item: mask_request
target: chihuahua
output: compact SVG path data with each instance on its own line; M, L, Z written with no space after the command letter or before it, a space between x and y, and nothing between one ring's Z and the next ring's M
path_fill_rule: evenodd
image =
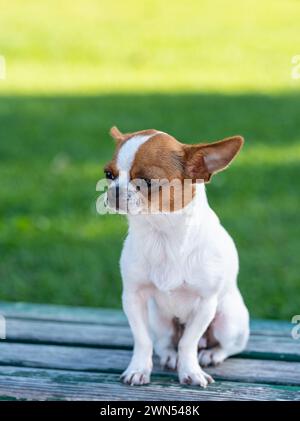
M153 348L164 367L178 371L179 381L184 384L190 384L205 387L214 380L201 368L223 362L227 357L240 352L245 348L249 335L249 315L237 285L238 265L238 255L234 243L207 202L205 186L214 174L226 168L238 153L244 142L242 136L234 136L217 142L191 145L181 143L169 134L153 129L124 134L116 127L109 132L116 142L116 149L113 159L104 167L109 186L106 195L106 205L114 212L127 214L129 224L129 231L123 247L120 263L123 285L122 303L134 338L134 348L131 362L121 378L125 384L140 385L149 383L152 367Z

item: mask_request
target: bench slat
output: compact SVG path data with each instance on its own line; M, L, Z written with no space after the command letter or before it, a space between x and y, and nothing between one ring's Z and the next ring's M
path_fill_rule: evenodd
M122 372L127 366L130 360L131 355L131 351L121 350L101 349L52 345L34 345L28 344L6 343L1 342L0 345L1 365L9 365L14 366L59 369L67 369L79 371ZM286 385L300 385L300 363L277 361L260 360L240 358L231 358L219 366L207 369L207 371L217 378L236 381L268 383ZM177 374L161 370L156 362L154 370L156 373L163 374L169 377L173 377Z
M83 323L109 325L117 326L128 325L127 320L124 314L121 310L97 308L77 307L57 305L24 303L20 302L16 303L0 302L0 313L6 317L26 319L60 321L78 323ZM251 320L251 329L253 333L264 335L268 334L289 336L293 326L289 321L261 320Z
M300 400L299 389L294 387L273 387L262 385L226 382L219 382L211 385L206 389L199 388L194 386L182 386L173 380L163 378L157 375L152 377L152 383L146 386L132 387L121 384L116 374L74 372L62 370L24 369L12 367L1 367L0 374L0 397L32 400L59 399L84 400L183 400L192 401L229 400Z
M115 347L125 349L132 348L132 336L128 326L115 326L113 327L105 325L95 325L76 323L57 322L11 319L7 319L7 339L11 341L54 344L67 344L77 346ZM300 361L300 342L288 337L273 335L268 336L256 335L252 334L246 349L242 355L250 357L283 360L296 361Z
M128 325L127 320L124 313L120 310L100 308L78 307L44 304L35 304L18 302L16 303L0 302L0 313L6 317L21 318L27 319L59 321L79 323L99 324L118 325Z
M178 384L176 373L161 370L155 358L151 385L143 387L133 388L121 384L118 379L119 375L127 366L131 357L132 337L126 318L121 310L78 308L65 306L19 303L0 303L0 315L6 316L7 328L7 341L0 341L0 400L12 398L21 399L75 399L85 400L142 399L207 400L300 400L300 341L293 340L291 336L292 323L258 320L251 320L251 337L246 350L239 356L228 359L225 363L207 370L218 381L205 390L197 387L185 387Z

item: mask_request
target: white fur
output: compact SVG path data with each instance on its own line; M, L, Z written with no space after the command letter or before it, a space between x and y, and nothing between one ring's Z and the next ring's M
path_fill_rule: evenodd
M133 356L129 366L122 376L125 382L131 384L149 383L152 366L152 354L153 344L163 363L173 368L177 365L180 381L184 383L197 384L204 387L214 380L199 367L199 361L204 365L221 362L228 356L241 351L245 346L249 334L248 313L236 284L238 269L238 258L235 246L231 238L220 224L219 220L208 204L204 184L198 184L195 198L182 212L156 215L129 215L129 232L124 245L121 258L121 270L123 282L123 306L131 327L135 343ZM139 146L145 142L145 137L138 137L130 147L131 139L118 160L118 165L127 171ZM210 350L202 350L198 356L198 343L210 325L218 345ZM172 342L174 317L186 326L178 345L178 353Z

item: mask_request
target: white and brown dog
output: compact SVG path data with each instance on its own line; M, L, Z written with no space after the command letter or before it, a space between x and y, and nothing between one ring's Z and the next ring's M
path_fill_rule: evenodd
M248 312L237 286L238 256L234 243L209 205L206 197L205 186L213 174L226 168L242 147L243 137L236 136L210 144L189 145L181 143L170 135L156 130L145 130L125 135L114 126L110 133L116 141L116 151L112 161L105 168L106 177L110 180L107 196L108 206L122 213L127 213L129 222L129 232L124 245L120 262L123 282L123 307L128 319L134 338L134 349L131 361L127 369L121 376L124 382L133 385L147 384L151 379L153 345L161 364L171 369L177 368L180 382L205 387L214 380L200 367L222 363L228 356L241 352L247 343L249 332L249 319ZM183 190L177 195L174 189L164 198L162 191L165 184L177 180ZM192 187L190 195L185 195L187 179Z

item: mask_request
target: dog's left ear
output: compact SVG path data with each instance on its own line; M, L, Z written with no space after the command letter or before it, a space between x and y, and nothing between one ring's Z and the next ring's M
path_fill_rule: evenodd
M239 136L234 136L220 141L209 144L191 145L186 145L185 154L185 168L186 176L194 180L199 179L209 182L212 175L227 168L238 153L243 145L244 141L243 137Z
M117 142L122 142L124 138L124 134L115 126L113 126L110 130L110 134L113 139Z

